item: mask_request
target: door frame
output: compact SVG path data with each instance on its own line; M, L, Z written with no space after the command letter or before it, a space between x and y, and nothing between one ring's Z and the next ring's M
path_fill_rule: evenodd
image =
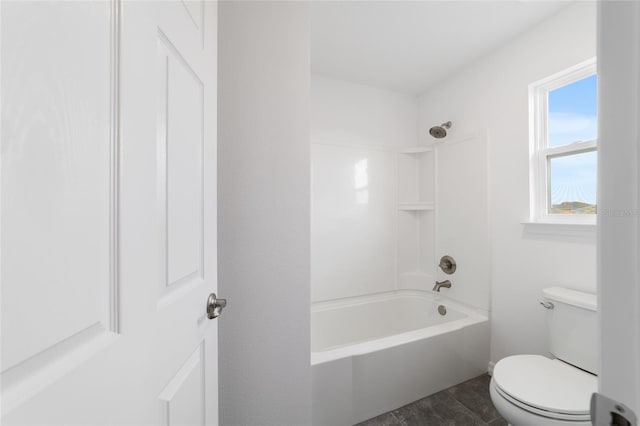
M599 391L640 413L640 298L638 260L640 240L640 185L638 181L640 165L639 127L640 105L640 2L631 2L599 0L598 8L599 135L598 253L598 278L600 362Z

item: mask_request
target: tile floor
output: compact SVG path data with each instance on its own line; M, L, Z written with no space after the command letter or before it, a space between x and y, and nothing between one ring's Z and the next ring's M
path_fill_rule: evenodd
M493 405L489 393L490 376L485 374L409 404L397 409L361 423L356 426L506 426L507 422L502 418Z

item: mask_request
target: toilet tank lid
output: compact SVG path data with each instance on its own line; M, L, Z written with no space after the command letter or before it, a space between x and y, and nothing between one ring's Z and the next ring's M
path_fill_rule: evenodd
M543 296L547 299L586 309L593 311L597 311L597 299L595 294L559 287L551 287L543 289Z

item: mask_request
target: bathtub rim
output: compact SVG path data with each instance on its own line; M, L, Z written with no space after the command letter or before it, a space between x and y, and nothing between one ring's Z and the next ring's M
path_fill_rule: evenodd
M314 351L310 349L310 362L312 366L350 357L374 352L395 347L462 329L469 326L489 320L489 312L485 310L460 303L442 294L417 290L395 290L395 291L335 300L312 303L311 312L323 312L348 307L401 298L421 298L435 305L444 304L447 308L465 314L463 318L435 325L375 339L351 344L321 351Z

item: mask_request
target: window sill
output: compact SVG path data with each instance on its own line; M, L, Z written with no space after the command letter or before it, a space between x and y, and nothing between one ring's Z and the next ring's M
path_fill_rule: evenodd
M596 223L573 223L551 222L537 222L529 221L521 223L524 227L523 234L523 238L554 240L578 242L586 242L595 243L597 227Z

